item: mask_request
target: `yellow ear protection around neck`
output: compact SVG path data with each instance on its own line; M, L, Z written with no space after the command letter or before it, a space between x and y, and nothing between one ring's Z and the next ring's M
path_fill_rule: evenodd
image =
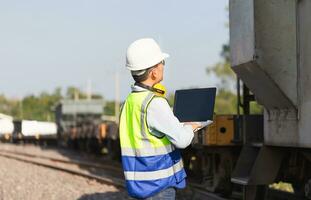
M163 96L165 95L165 91L158 88L152 87L149 86L141 83L136 82L135 85L139 86L140 87L144 88L150 91L157 93L162 96Z

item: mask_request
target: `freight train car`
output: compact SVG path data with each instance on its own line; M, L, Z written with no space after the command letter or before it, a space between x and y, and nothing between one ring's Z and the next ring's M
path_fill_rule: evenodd
M12 120L8 119L0 119L0 141L5 142L9 142L11 140L14 129L14 125Z
M293 186L295 199L311 199L311 114L311 97L310 93L311 81L310 77L311 73L311 25L311 0L232 0L229 7L230 15L230 44L232 69L254 95L258 103L264 106L263 128L264 133L262 142L258 143L243 139L243 148L231 177L231 182L244 188L244 200L271 198L266 185L280 181L290 182ZM276 199L287 199L292 195L288 193L282 197ZM246 137L253 133L248 131L244 131Z
M228 116L215 116L214 124L196 135L193 145L184 151L185 166L190 175L189 179L194 179L198 186L223 195L245 200L282 199L311 199L311 109L311 96L309 91L311 86L310 76L311 72L311 42L310 28L311 16L311 0L232 0L229 7L230 15L230 44L232 69L238 75L238 112L242 106L243 114ZM291 184L293 191L282 192L271 189L270 185L276 182L287 182ZM264 107L264 112L262 116L250 115L250 101L256 101Z
M67 146L76 149L83 150L88 152L92 152L108 154L114 158L119 158L120 150L118 136L118 126L114 121L108 120L103 119L102 117L104 102L101 100L91 100L83 99L81 100L63 100L58 103L55 110L56 122L58 126L58 138L59 144L63 146Z
M12 116L7 115L0 113L0 141L5 142L9 142L11 140L14 129L13 118Z
M19 142L34 143L55 143L57 136L57 126L56 124L52 122L48 122L29 120L15 120L13 121L14 125L14 129L12 137L13 142L17 143Z
M110 158L114 160L120 160L121 152L119 138L118 128L118 124L113 120L103 119L102 123L100 125L100 134L98 142L99 142L100 150L102 154L106 155Z
M243 108L243 115L231 116L223 121L219 121L216 115L215 124L197 136L195 144L185 152L185 164L187 169L194 174L199 186L226 196L231 196L237 192L242 194L237 198L246 200L281 199L311 199L311 136L310 132L311 126L311 97L310 93L311 81L310 77L311 71L311 37L310 33L311 11L311 0L232 0L229 7L230 17L230 46L232 70L238 75L238 93L243 92L241 102L239 97L238 106ZM280 181L290 183L294 189L291 194L272 190L269 185ZM264 116L257 116L249 115L250 102L255 100L264 107ZM244 86L239 88L242 80Z
M99 147L99 141L101 118L102 115L104 102L101 100L89 100L85 99L77 100L66 99L60 101L56 106L55 110L55 114L56 122L58 126L58 137L60 145L64 146L68 146L77 149L91 151L98 151Z

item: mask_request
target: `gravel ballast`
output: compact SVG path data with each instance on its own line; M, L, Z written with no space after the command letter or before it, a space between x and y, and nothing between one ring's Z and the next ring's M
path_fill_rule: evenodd
M39 199L52 200L80 200L119 199L128 199L127 195L125 191L121 191L113 186L100 183L96 181L59 171L39 166L18 161L11 159L0 157L0 200L35 200Z

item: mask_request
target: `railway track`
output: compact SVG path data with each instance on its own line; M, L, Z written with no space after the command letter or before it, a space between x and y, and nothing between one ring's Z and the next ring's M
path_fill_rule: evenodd
M38 158L43 159L50 160L54 162L64 163L69 164L75 164L83 167L100 169L104 169L122 173L123 171L117 167L113 166L109 164L102 164L94 163L90 163L90 161L83 161L76 159L72 158L68 159L63 159L52 157L40 155L31 154L22 152L6 150L0 150L0 155L1 153L1 152L19 155L32 158Z
M84 177L89 179L93 179L99 182L115 186L121 189L125 189L125 184L124 179L118 168L111 166L112 165L94 164L76 160L68 160L38 155L31 154L20 152L4 150L0 150L0 156L24 162L41 166L56 170L57 170Z
M52 157L21 152L17 151L6 150L0 149L0 156L32 164L52 169L61 171L80 176L90 179L92 179L105 184L112 185L120 189L125 189L125 181L124 181L122 169L119 168L110 164L104 164L92 163L75 159L70 159L70 160ZM229 200L219 196L216 194L207 191L201 188L194 185L189 184L190 188L193 193L190 199L198 199L223 200Z

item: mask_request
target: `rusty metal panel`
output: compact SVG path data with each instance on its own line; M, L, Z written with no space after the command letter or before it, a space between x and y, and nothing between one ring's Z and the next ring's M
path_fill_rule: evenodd
M255 95L258 102L265 107L264 126L264 140L265 144L281 146L311 147L311 137L310 133L311 125L311 93L309 92L311 84L311 59L310 55L311 51L311 1L306 0L234 0L230 2L230 39L232 64L232 68Z
M213 119L214 123L213 123L207 127L204 131L202 143L204 144L202 145L217 145L217 127L215 118Z
M293 108L297 106L297 69L296 14L296 0L235 0L230 2L230 43L232 68L251 90L259 101L266 109L273 109L277 108L282 109ZM268 86L264 89L263 85Z
M258 64L254 61L250 62L234 67L233 69L239 76L243 81L251 90L255 95L257 101L268 109L272 109L279 108L277 109L286 108L294 108L291 102L283 92L279 88L276 84Z
M242 150L233 173L232 176L231 181L238 184L245 185L263 185L273 183L278 172L278 170L281 165L282 158L284 155L280 150L270 147L265 146L259 147L254 147L245 145Z
M234 66L252 61L255 54L254 21L254 5L253 0L235 0L229 1L229 5L230 13L229 11L230 19L230 38L231 58L231 62L233 66Z
M255 10L254 14L255 22L255 34L256 54L259 66L269 75L283 92L291 101L295 105L297 105L297 40L296 33L297 29L296 18L296 0L254 0L254 6Z
M282 110L276 109L274 110L268 110L270 111L265 110L264 117L264 138L265 144L269 145L278 146L300 146L299 139L298 131L297 114L296 110Z
M271 145L291 146L311 148L311 137L310 133L311 127L311 94L310 90L311 84L311 59L310 55L311 51L311 34L310 36L311 28L311 0L299 0L297 6L298 13L296 18L298 22L297 38L299 45L299 59L297 71L298 81L298 120L296 119L297 113L289 110L270 110L265 112L265 143ZM292 81L289 77L286 81L290 82Z
M216 145L217 146L222 146L233 145L232 140L233 142L234 130L234 116L232 115L218 115L213 118L214 123L213 123L205 129L202 135L202 143L203 145L212 146Z
M298 4L298 8L299 16L298 14L299 32L299 47L300 51L299 80L300 107L299 110L299 142L302 146L307 147L311 147L311 96L310 87L311 89L311 33L311 0L301 0Z
M217 145L232 145L233 138L234 134L234 117L231 115L220 115L222 116L217 116L216 122L217 136Z

